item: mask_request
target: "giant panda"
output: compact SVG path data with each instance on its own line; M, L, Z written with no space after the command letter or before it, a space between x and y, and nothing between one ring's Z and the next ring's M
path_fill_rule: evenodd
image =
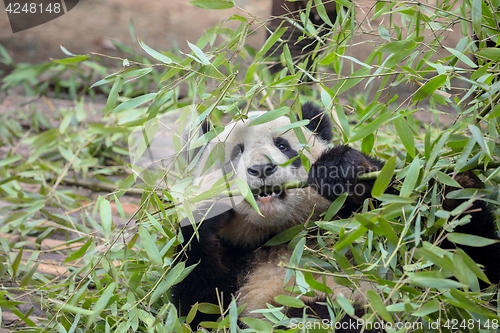
M244 305L242 317L254 316L263 317L256 309L266 309L268 304L275 305L274 296L291 293L288 288L294 284L293 278L287 277L287 269L278 264L289 261L291 252L286 245L264 246L271 238L294 226L317 220L341 194L347 193L346 201L336 215L340 218L347 218L359 209L370 196L373 181L358 179L361 174L379 170L383 167L384 163L345 145L332 146L333 133L330 119L323 109L308 101L302 107L300 116L308 124L299 128L292 126L289 118L284 116L265 122L252 125L265 111L250 112L247 118L230 123L212 139L199 162L201 166L206 163L218 143L224 143L222 159L218 165L219 174L228 182L237 176L244 180L253 191L258 211L245 199L228 205L222 202L200 209L195 217L197 224L186 223L181 230L184 241L182 255L187 267L195 267L173 290L173 302L178 308L181 316L186 316L196 303L208 302L227 308L234 297L239 307ZM326 305L327 298L333 302L339 293L352 301L356 310L354 317L346 315L339 322L350 322L363 315L366 302L365 290L374 287L370 284L362 282L352 289L319 276L330 287L331 293L318 293L301 297L307 308L308 314L321 318L330 318L331 314ZM498 240L494 215L484 201L476 200L470 209L471 223L456 227L456 231ZM487 276L492 283L498 283L500 279L500 245L496 243L485 247L463 248L475 261L483 266ZM480 188L482 184L472 171L455 176L456 181L464 187ZM209 189L221 179L200 166L201 183ZM216 321L220 315L206 314L198 312L190 324L193 329L202 321ZM308 186L299 188L279 189L279 185L297 180L307 182ZM464 201L444 199L443 208L451 211ZM289 317L302 317L303 309L288 308L283 311ZM311 166L307 173L304 165L305 160L299 157L299 153L307 157ZM362 327L354 329L336 330L340 332L360 332ZM387 190L396 193L395 185ZM453 190L450 186L445 192ZM454 246L450 243L442 246Z

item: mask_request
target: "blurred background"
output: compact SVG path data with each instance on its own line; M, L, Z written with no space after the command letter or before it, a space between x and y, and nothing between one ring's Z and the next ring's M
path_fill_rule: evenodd
M186 40L194 43L207 29L233 14L245 15L244 10L260 19L269 17L271 10L271 0L237 0L236 4L244 11L235 8L227 10L208 10L195 7L186 0L145 1L127 0L80 0L76 7L59 18L30 29L13 33L4 6L0 4L0 42L7 50L15 62L27 62L34 63L47 61L51 58L60 58L65 57L60 48L60 44L75 54L94 52L110 55L118 53L112 41L128 45L133 43L129 27L132 19L136 35L150 46L158 50L177 49L188 51ZM265 29L259 29L248 41L255 47L263 43L265 36Z

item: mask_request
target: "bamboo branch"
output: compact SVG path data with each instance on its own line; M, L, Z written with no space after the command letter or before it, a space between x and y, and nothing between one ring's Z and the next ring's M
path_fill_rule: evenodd
M487 103L479 113L477 118L475 122L477 123L483 119L489 112L493 110L493 106L497 105L500 99L500 94L498 94L488 103Z
M487 169L496 168L500 167L500 161L491 161L485 164L483 163L479 163L473 166L469 169L467 170L472 170ZM359 180L373 180L377 178L380 174L380 171L376 171L374 172L366 173L358 177ZM449 164L451 165L444 165L440 167L439 166L439 170L445 172L449 172L453 170L455 165L453 164ZM399 172L401 171L401 169L397 169L394 171L394 175Z
M129 195L141 196L145 191L152 191L152 189L142 189L136 188L120 189L115 186L117 185L87 180L80 180L67 178L63 178L60 183L61 185L74 186L78 186L99 192L101 191L106 192L111 192L124 191ZM302 188L309 186L308 181L293 181L274 186L257 189L252 190L252 193L257 194L264 191L268 193L273 192L279 193L280 192L287 189ZM469 170L491 169L500 167L500 161L491 161L487 163L479 163L471 167ZM375 180L380 175L380 171L375 171L358 176L358 180ZM234 197L242 195L239 190L228 190L220 193L218 197ZM443 172L451 172L455 166L454 164L439 166L439 170ZM394 175L401 171L401 169L395 169ZM156 190L159 195L162 191Z

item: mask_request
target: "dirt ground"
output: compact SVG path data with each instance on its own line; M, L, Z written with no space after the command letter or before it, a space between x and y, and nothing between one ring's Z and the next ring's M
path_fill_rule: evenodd
M65 57L60 48L61 45L76 54L94 52L113 55L113 40L129 45L133 43L129 30L129 23L133 19L136 35L150 46L160 50L166 50L178 46L182 51L187 49L187 40L195 43L205 30L235 13L248 17L250 12L257 17L257 21L261 20L265 21L270 14L271 0L236 0L237 8L226 10L209 10L197 8L190 4L188 0L149 0L145 1L129 0L80 0L76 7L62 16L36 27L16 33L12 32L4 5L0 5L0 42L7 50L16 62L29 62L34 63L47 61L51 58L60 58ZM248 40L252 45L257 46L263 43L265 36L265 29L260 29Z

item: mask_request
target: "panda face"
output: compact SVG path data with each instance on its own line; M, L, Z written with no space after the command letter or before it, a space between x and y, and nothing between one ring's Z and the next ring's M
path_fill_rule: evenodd
M222 143L224 153L214 169L205 176L202 181L205 185L213 184L222 179L230 180L238 177L244 180L252 190L259 192L254 196L261 215L244 199L234 203L233 208L239 218L254 227L260 228L258 234L265 235L267 229L270 233L279 232L299 223L304 223L315 209L319 214L328 207L329 202L310 188L289 189L285 190L280 188L282 184L294 181L307 181L307 173L299 157L299 152L304 154L312 164L328 147L328 143L324 141L306 128L301 129L307 143L301 143L293 130L282 130L285 126L290 125L290 120L284 117L262 124L251 126L252 120L266 112L249 112L249 120L235 122L230 124L210 143L202 163L206 163L211 153L215 150L222 150L214 147ZM252 239L247 234L244 239ZM275 191L270 190L271 186Z

